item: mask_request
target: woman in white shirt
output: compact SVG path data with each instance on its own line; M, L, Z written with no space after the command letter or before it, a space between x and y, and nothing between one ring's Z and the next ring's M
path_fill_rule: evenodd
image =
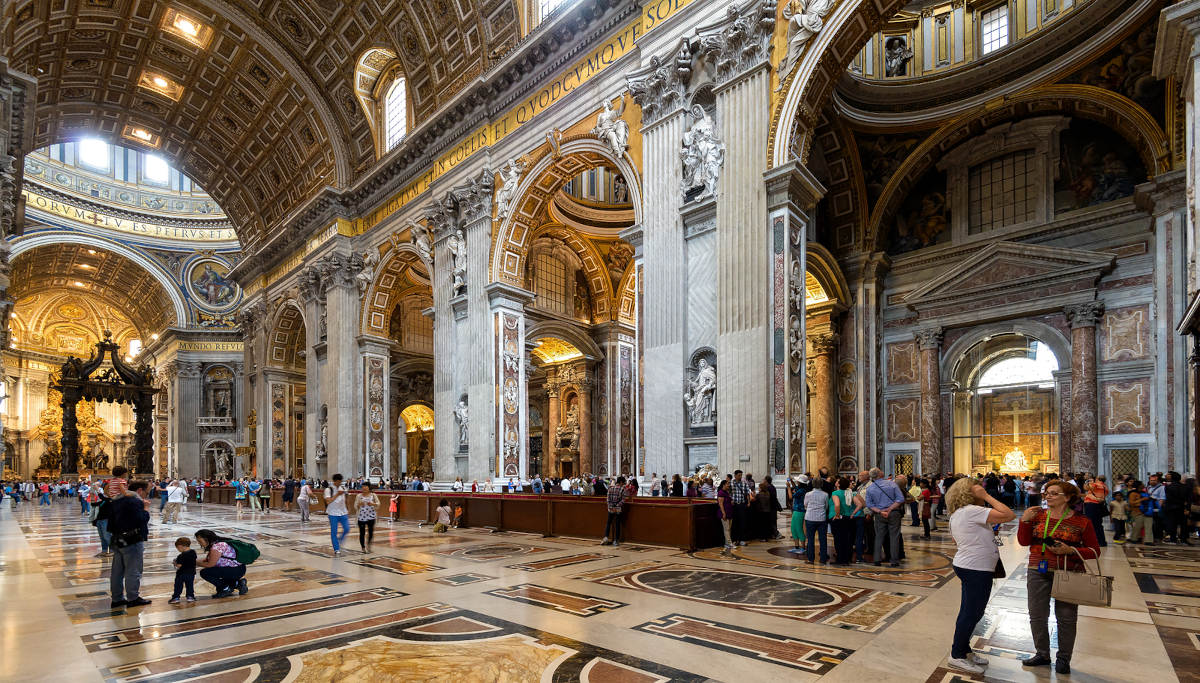
M985 612L995 574L1002 570L998 548L995 543L994 525L1014 520L1016 514L1008 507L987 493L985 488L965 476L955 482L946 493L950 530L957 547L952 566L961 583L961 599L949 662L950 668L973 673L982 673L988 663L987 659L971 651L969 643L973 631Z
M371 552L371 545L373 541L374 528L377 517L377 508L380 503L378 496L374 492L372 486L365 481L361 486L360 493L355 499L355 505L361 549L364 554Z
M298 495L296 501L300 509L302 523L310 520L310 504L314 495L312 489L307 480L304 480Z

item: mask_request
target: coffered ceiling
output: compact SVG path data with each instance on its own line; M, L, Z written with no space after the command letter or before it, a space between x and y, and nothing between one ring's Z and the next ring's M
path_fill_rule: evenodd
M110 308L123 312L142 335L160 333L168 326L176 323L173 304L162 285L147 271L127 258L104 250L66 243L38 247L22 253L13 259L9 296L19 302L35 295L55 295L63 293L85 296L107 303ZM17 316L24 315L18 302Z
M17 0L6 4L0 28L0 41L13 67L38 77L36 147L93 133L116 142L128 126L145 128L159 140L163 154L206 189L237 224L242 246L252 252L268 231L324 186L343 188L375 161L371 130L355 95L354 72L359 57L370 48L385 48L399 57L408 80L417 124L516 44L520 24L514 0L185 0L168 4L149 0ZM201 24L206 38L200 46L171 29L175 11ZM167 86L153 86L157 75Z

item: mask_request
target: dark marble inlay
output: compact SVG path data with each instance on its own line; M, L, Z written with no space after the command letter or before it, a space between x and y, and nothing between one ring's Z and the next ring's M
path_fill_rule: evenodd
M657 591L685 597L739 605L765 606L789 608L812 608L838 604L839 598L830 592L812 585L785 579L748 574L738 574L735 581L730 574L705 570L659 569L640 572L631 577L634 582Z

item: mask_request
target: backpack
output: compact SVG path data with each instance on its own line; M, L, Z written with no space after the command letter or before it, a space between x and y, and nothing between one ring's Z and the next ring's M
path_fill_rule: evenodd
M239 563L245 565L250 565L260 557L260 552L254 544L247 542L228 538L220 539L231 547L235 552L234 559Z

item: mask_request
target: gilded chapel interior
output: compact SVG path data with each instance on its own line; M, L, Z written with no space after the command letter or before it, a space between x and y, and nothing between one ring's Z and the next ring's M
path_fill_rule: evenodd
M3 440L0 519L0 678L27 681L769 681L1200 681L1200 551L1183 545L1200 530L1200 303L1199 0L5 0L0 5L0 419ZM949 473L1022 482L1103 478L1111 489L1176 473L1192 487L1177 545L1117 543L1111 517L1097 566L1113 583L1110 606L1080 606L1071 673L1032 666L1030 551L1012 520L994 528L1003 566L969 645L991 665L956 669L951 644L961 600L947 515L922 534L916 502L902 529L904 562L813 563L793 550L793 487L873 472L914 486ZM119 467L133 480L187 488L181 516L170 522L152 497L140 582L146 607L109 609L114 565L79 482L107 490ZM250 592L218 600L197 576L198 601L173 603L174 540L203 530L253 543L262 554L245 572ZM783 509L769 512L765 539L724 549L719 503L699 489L739 471ZM374 486L381 501L370 546L352 529L339 548L324 487L335 475ZM605 494L621 476L628 484L622 544L609 546ZM241 481L265 481L263 511L246 500ZM310 521L293 502L306 481L314 491ZM696 492L665 497L673 474ZM1068 617L1052 612L1057 649ZM458 520L441 534L443 504Z

